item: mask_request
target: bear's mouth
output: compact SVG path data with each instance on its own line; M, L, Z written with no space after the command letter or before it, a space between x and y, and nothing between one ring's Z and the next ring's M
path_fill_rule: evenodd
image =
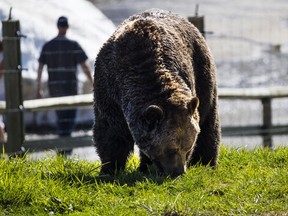
M164 169L161 164L158 160L153 160L153 162L157 168L157 171L160 173L158 174L162 174L161 175L165 173L164 170Z
M180 176L186 172L186 167L183 168L183 170L180 170L176 169L171 172L172 171L165 170L165 169L161 164L159 161L155 160L154 159L153 164L156 166L158 174L162 176L169 176L173 178L176 178Z

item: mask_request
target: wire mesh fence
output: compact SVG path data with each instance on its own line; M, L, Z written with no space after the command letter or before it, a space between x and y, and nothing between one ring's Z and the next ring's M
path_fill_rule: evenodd
M214 33L205 35L216 61L218 86L220 88L235 88L283 86L287 86L288 82L288 78L287 74L288 68L288 18L280 14L273 13L270 17L262 10L249 15L245 14L233 14L233 16L205 16L205 30ZM222 126L236 126L259 125L263 124L261 101L253 100L221 100L219 104ZM55 134L57 130L55 111L44 111L36 113L25 113L24 118L28 118L26 127L28 128L27 132L33 133L36 132L43 134ZM272 123L276 125L288 125L288 98L272 99ZM253 136L248 137L224 137L222 142L226 145L237 146L247 146L252 147L261 145L262 141L261 136ZM78 109L77 114L77 118L82 120L74 126L74 132L84 129L91 130L93 119L93 112L92 107ZM282 145L287 145L288 135L273 136L273 142L275 146ZM62 121L70 121L68 118Z
M283 86L288 86L288 23L288 19L280 13L272 12L268 17L268 7L265 11L263 3L263 7L259 7L253 14L248 12L227 17L213 17L213 19L208 15L206 21L206 29L214 33L205 36L215 58L217 68L217 76L219 88L249 88ZM220 109L222 126L228 126L261 125L263 122L261 101L251 100L233 100L229 101L225 100L220 100ZM272 99L272 125L287 125L288 121L288 98ZM263 140L259 137L223 137L223 143L227 145L238 146L247 146L252 148L261 144ZM278 146L283 145L288 147L288 135L273 136L273 145ZM247 7L247 10L251 10L256 9Z

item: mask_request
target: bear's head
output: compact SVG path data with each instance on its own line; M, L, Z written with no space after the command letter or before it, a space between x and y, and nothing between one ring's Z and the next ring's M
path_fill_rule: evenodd
M199 124L199 118L197 109L199 102L198 98L194 97L189 101L185 107L162 107L159 105L150 105L143 110L141 116L142 133L137 137L136 142L142 152L155 164L159 171L168 175L175 177L180 175L186 172L186 161L189 159L198 135L200 131Z

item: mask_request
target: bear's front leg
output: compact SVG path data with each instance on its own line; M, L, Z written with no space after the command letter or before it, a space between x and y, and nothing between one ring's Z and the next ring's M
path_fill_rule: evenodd
M206 118L203 124L201 126L200 124L201 131L196 142L196 145L192 153L191 159L189 165L194 165L198 163L202 164L203 165L209 165L213 167L217 167L218 152L219 150L221 135L221 131L219 119L219 115L215 104Z
M121 132L115 128L110 127L110 125L106 119L102 119L98 117L95 121L94 126L94 140L97 152L99 156L102 163L100 174L107 174L114 175L117 171L125 169L126 162L129 155L133 150L134 142L130 133L126 134Z
M140 160L139 171L142 172L147 172L148 170L148 166L152 164L152 162L140 149Z

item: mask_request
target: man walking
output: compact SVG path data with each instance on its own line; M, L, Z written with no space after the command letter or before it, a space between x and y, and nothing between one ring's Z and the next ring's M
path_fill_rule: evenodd
M39 58L39 62L37 84L37 98L41 97L41 78L44 65L47 65L48 73L48 86L49 92L51 97L56 97L73 95L77 95L77 65L80 64L83 71L86 75L92 86L92 77L91 72L86 62L88 58L84 51L78 43L78 42L71 40L66 37L66 33L69 27L67 17L62 16L57 20L58 34L56 37L44 44ZM70 136L73 129L75 123L76 113L76 109L72 109L68 110L56 110L57 119L58 133L60 137L66 136Z

